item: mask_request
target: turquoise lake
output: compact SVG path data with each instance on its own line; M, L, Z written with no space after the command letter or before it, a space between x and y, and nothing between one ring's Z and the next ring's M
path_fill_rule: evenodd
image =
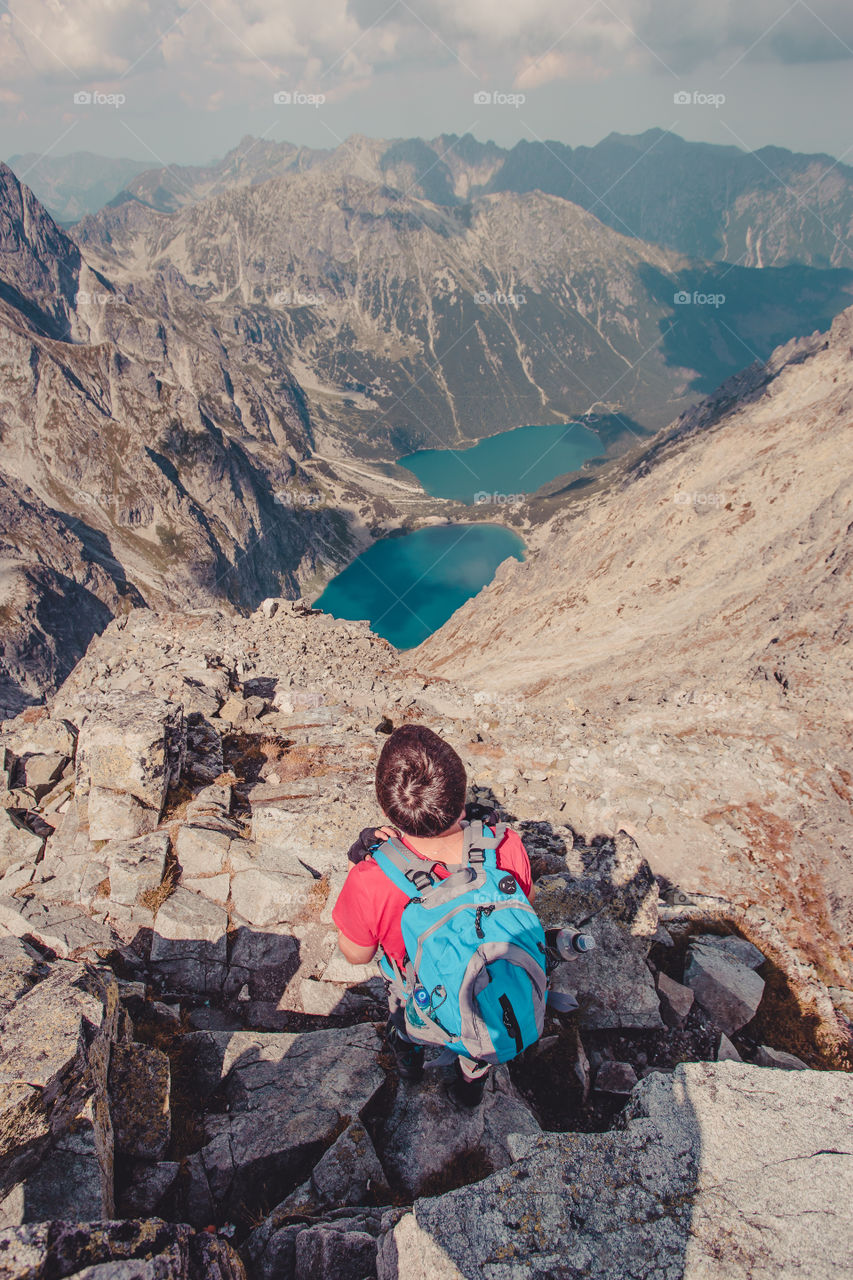
M369 619L372 630L400 649L414 647L443 624L453 612L491 580L499 564L510 556L522 561L525 546L520 538L506 527L489 524L431 526L399 537L384 538L371 546L329 583L313 606L341 619Z
M599 436L580 423L525 426L489 437L466 449L427 449L400 458L396 461L415 475L429 495L470 503L494 500L494 495L526 494L533 492L549 480L579 468L586 460L603 455L605 451Z

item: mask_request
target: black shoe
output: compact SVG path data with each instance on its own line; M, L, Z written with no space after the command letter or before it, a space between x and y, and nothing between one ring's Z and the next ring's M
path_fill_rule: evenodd
M420 1080L423 1074L424 1067L425 1049L404 1038L394 1026L389 1024L387 1031L387 1040L395 1058L398 1073L401 1079L413 1082Z
M480 1075L472 1079L466 1076L463 1072L458 1060L454 1065L452 1081L448 1084L448 1093L452 1100L462 1107L471 1109L477 1106L481 1102L489 1072L485 1071Z

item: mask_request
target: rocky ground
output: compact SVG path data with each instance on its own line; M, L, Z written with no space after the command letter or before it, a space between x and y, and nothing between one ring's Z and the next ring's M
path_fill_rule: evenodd
M244 621L212 611L167 615L136 608L108 626L52 700L2 724L0 860L0 1277L142 1278L496 1279L576 1273L595 1277L840 1275L847 1268L852 1093L850 1026L809 962L766 911L690 892L655 877L636 842L621 829L584 831L566 821L567 779L554 744L567 725L446 679L417 674L362 624L336 621L301 604L272 600ZM377 821L371 774L386 731L411 718L443 731L467 761L472 798L496 804L523 834L537 878L537 908L547 927L585 921L597 950L553 970L552 985L577 996L577 1013L550 1017L540 1044L493 1077L479 1108L459 1112L445 1095L440 1069L416 1087L400 1081L382 1039L384 986L374 965L353 969L337 953L330 911L346 871L345 850L359 828Z

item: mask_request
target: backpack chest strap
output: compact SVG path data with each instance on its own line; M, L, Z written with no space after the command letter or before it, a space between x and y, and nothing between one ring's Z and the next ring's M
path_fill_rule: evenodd
M432 873L436 864L430 864L408 849L396 837L386 841L372 851L373 859L387 877L410 899L417 897L435 884L439 878Z

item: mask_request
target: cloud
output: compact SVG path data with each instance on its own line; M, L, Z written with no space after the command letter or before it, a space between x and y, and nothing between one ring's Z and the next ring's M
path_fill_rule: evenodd
M399 0L237 0L7 0L0 21L0 71L6 84L30 81L109 80L164 73L185 77L181 92L197 87L200 101L215 103L257 91L258 77L340 95L380 74L416 63L421 67L457 65L475 86L501 77L504 83L531 88L559 80L598 79L632 68L651 67L681 75L710 58L731 62L748 58L790 63L853 57L853 6L843 0L715 0L525 0Z

